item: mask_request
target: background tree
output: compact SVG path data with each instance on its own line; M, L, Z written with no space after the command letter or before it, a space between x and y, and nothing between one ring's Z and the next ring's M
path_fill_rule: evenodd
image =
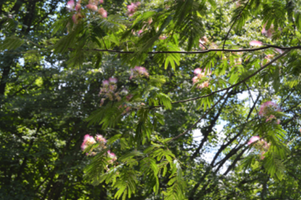
M299 74L300 6L298 1L199 1L187 0L183 1L148 1L138 2L108 1L68 1L67 8L58 6L58 2L47 3L18 1L13 5L1 3L2 48L1 103L1 190L5 199L97 199L129 198L135 199L299 199L299 114ZM203 136L197 141L192 132L198 128ZM83 155L80 149L84 135L88 135L81 148L87 153ZM100 134L109 141L104 142ZM117 158L107 150L116 153ZM209 154L213 155L211 159L206 158ZM218 130L222 123L222 131Z

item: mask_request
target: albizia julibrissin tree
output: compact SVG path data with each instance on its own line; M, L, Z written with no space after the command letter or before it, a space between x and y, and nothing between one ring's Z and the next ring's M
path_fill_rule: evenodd
M92 127L98 123L105 134L89 133L83 139L82 149L89 159L84 172L87 179L96 185L103 182L112 186L107 196L117 198L130 199L136 196L170 199L247 199L300 198L300 164L299 113L300 81L301 1L269 0L240 0L236 1L212 0L191 0L149 1L116 3L104 0L76 1L70 0L66 5L68 15L56 21L53 26L51 33L53 37L48 40L40 40L37 51L48 51L68 57L66 62L70 68L80 68L87 65L105 76L99 94L99 106L87 119ZM26 40L7 37L1 44L2 49L14 50ZM195 144L193 133L198 128L202 135ZM218 132L216 126L221 123L224 127ZM213 155L208 159L208 154Z

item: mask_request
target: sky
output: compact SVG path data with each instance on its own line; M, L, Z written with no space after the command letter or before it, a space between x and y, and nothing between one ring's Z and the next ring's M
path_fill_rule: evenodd
M202 158L208 163L211 163L212 160L220 147L223 143L223 142L226 137L224 133L223 132L223 128L226 124L226 122L224 121L219 121L218 125L214 126L215 129L218 134L218 141L219 141L215 148L210 148L209 152L206 152L203 156ZM196 129L192 131L193 133L194 142L197 144L199 144L203 138L203 134L202 134L200 129ZM243 101L241 100L249 99L249 93L245 91L246 92L244 92L238 96L238 100ZM227 169L228 165L232 163L228 161L227 161L219 171L220 174L224 173ZM253 98L254 100L257 94L253 92L252 93ZM244 105L249 107L249 101L246 101ZM199 126L203 126L204 125L204 121L200 123ZM221 155L224 156L224 154Z

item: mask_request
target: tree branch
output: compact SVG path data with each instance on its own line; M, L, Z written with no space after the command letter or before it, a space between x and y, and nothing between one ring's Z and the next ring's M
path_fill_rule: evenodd
M224 174L223 175L225 176L234 168L236 164L240 159L243 154L248 148L249 147L245 147L239 154L228 168Z
M246 119L246 123L244 124L236 135L225 144L224 144L220 147L218 151L215 155L210 165L213 167L217 165L218 164L214 165L214 164L216 160L222 151L228 146L242 134L244 129L245 129L247 122L248 122L251 115L251 114L256 106L257 101L258 101L260 96L258 96L251 109L250 110Z
M223 99L230 89L243 83L260 72L261 71L268 67L271 64L289 52L291 50L287 50L282 54L276 57L256 71L244 79L233 85L227 88L222 89L215 92L215 93L218 92L226 90L226 92L224 94L211 108L198 120L188 129L179 135L175 137L170 140L169 141L169 142L174 140L178 138L187 133L199 123L214 107ZM212 93L208 95L208 96L212 95Z
M202 148L204 144L207 140L209 135L212 131L213 127L215 126L216 122L218 119L228 99L231 95L231 93L228 93L227 97L226 98L219 109L217 114L216 115L210 123L210 125L207 129L203 135L204 136L201 142L198 147L193 154L190 159L193 160L196 156L197 158L197 156L199 152Z
M160 54L164 53L181 54L202 54L210 52L252 52L266 49L271 48L277 48L283 50L301 49L301 46L285 47L283 47L275 45L265 45L267 46L256 48L238 49L211 49L200 51L157 51L145 52L148 54ZM92 51L107 52L112 53L129 54L133 54L137 52L133 51L126 51L118 50L100 49L83 49L83 50L88 51ZM69 49L70 51L74 50L76 49L70 48Z

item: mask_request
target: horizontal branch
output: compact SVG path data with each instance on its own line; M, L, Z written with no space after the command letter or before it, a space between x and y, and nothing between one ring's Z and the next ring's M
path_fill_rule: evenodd
M145 52L148 54L160 54L164 53L173 54L202 54L210 52L252 52L266 49L271 48L275 48L283 50L290 50L297 49L301 49L301 46L285 47L278 46L274 45L265 45L267 46L256 48L238 49L211 49L199 51L157 51ZM133 51L126 51L118 50L100 49L83 49L86 51L90 51L107 52L112 53L129 54L133 54L137 52ZM74 50L73 48L69 48L69 50Z

